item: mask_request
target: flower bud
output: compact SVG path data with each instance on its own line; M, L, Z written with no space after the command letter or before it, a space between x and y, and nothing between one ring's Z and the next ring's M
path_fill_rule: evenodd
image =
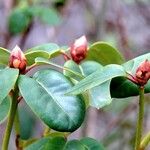
M139 85L143 86L147 83L150 78L150 61L146 60L144 62L140 64L140 65L137 69L136 71L135 78Z
M27 65L26 59L24 54L18 46L16 45L14 49L12 51L10 55L9 64L9 65L11 68L15 68L19 69L20 73L24 73L26 68L26 63Z
M87 40L85 36L80 37L79 39L75 40L75 41L71 47L70 50L71 56L73 60L74 61L79 64L81 61L85 59L87 52Z

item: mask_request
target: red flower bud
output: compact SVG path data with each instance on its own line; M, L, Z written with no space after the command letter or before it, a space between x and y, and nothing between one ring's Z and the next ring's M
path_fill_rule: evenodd
M140 64L140 65L137 69L136 71L135 78L139 85L143 86L147 83L150 78L150 61L146 60L144 62Z
M74 44L71 46L70 50L71 56L73 60L74 61L79 64L81 61L85 59L87 52L87 41L85 36L84 36L80 37L80 38L75 40Z
M20 73L24 73L26 68L26 63L27 65L26 59L24 54L18 46L16 45L14 49L12 50L9 61L9 65L11 68L15 68L19 69Z

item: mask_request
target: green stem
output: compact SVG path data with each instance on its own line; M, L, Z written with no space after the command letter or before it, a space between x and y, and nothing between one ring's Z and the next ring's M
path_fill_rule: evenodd
M144 87L140 87L139 90L139 97L140 95L139 100L139 111L137 121L136 135L135 146L135 150L139 150L141 141L143 127L143 123L144 111Z
M14 126L16 137L16 147L17 149L21 149L20 144L20 123L18 110L17 108L14 122Z
M47 126L46 125L44 131L43 136L45 136L50 133L51 129Z
M18 104L17 98L18 96L18 90L16 87L14 91L13 90L12 101L11 106L8 118L8 120L5 131L2 145L2 150L8 150L8 146L11 132L13 124L15 117L16 112Z
M20 135L20 123L18 110L16 110L16 113L14 123L15 133L18 135Z
M143 139L140 145L140 150L144 150L148 145L150 142L150 131Z
M77 72L70 69L66 67L63 67L54 63L45 61L41 61L37 63L35 63L36 66L45 64L46 65L50 65L59 69L68 71L68 72L72 73L72 74L77 76L81 78L82 80L84 77L84 76Z

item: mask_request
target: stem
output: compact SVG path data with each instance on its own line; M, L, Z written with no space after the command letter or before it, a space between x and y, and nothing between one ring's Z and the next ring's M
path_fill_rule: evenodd
M12 99L11 107L10 110L8 118L8 120L5 131L2 145L2 150L8 150L8 146L11 132L13 124L15 117L16 112L18 104L17 98L18 96L18 88L15 88L13 92Z
M44 131L43 136L45 136L50 133L51 129L47 126L46 125Z
M65 53L65 52L61 50L61 53L64 57L65 61L71 60L71 57Z
M19 135L20 135L20 123L18 110L16 110L16 113L14 123L15 133Z
M75 71L73 71L70 69L66 67L63 67L53 63L49 62L49 63L42 61L41 62L36 64L36 66L41 65L40 63L48 65L50 65L59 69L68 71L69 72L81 78L82 79L85 77L79 73Z
M14 123L14 127L16 135L16 141L15 139L16 145L17 150L21 150L22 148L20 146L20 123L18 109L16 112ZM17 100L18 100L18 99L17 98Z
M135 150L139 150L141 141L143 127L143 123L144 111L144 87L140 87L139 90L139 97L140 95L139 100L139 111L137 121L136 135L135 146Z
M30 66L30 67L25 70L25 75L27 73L37 65L35 63Z
M144 150L148 145L150 142L150 131L143 139L140 145L140 150Z

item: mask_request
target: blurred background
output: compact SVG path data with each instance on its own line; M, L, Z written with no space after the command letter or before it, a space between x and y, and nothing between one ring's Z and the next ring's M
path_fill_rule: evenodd
M20 46L23 51L34 46L46 43L56 43L61 46L69 45L77 38L83 35L86 35L89 42L90 43L98 41L105 41L116 47L124 56L126 60L128 60L144 53L149 52L150 48L150 0L0 0L0 46L11 50L16 44ZM102 142L108 150L128 150L133 149L136 121L137 99L135 96L134 98L120 99L114 99L112 104L102 109L97 110L93 108L89 108L84 122L81 128L69 136L70 139L79 138L87 136L92 137ZM41 136L43 132L43 124L38 120L27 106L22 101L20 105L21 135L22 139L26 139L33 137ZM150 101L149 95L146 95L146 105L144 126L145 128L144 134L150 129L150 118L148 115L150 111L149 107ZM2 138L6 123L3 123L0 127L0 146L2 141ZM9 150L15 149L13 135L12 136ZM63 59L54 60L59 63L63 63Z

